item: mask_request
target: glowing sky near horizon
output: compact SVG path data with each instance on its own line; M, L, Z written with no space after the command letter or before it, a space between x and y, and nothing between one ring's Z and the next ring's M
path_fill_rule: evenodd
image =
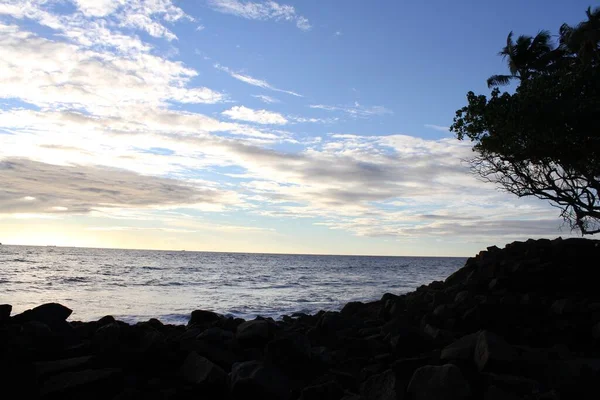
M498 53L508 32L534 34L541 29L556 31L562 22L575 23L583 19L586 2L507 1L502 3L433 1L425 3L304 0L291 2L226 0L181 1L161 0L0 0L0 243L20 244L258 252L406 255L469 255L487 246L530 238L568 236L556 209L537 199L518 199L476 179L462 160L471 156L470 143L458 142L448 130L456 109L464 105L466 91L489 93L484 81L490 74L506 72Z

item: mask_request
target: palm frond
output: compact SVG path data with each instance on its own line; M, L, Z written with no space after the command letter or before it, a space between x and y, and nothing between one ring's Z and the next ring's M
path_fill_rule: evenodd
M512 75L494 75L487 79L487 84L489 88L500 86L504 86L510 83L510 81L515 77Z

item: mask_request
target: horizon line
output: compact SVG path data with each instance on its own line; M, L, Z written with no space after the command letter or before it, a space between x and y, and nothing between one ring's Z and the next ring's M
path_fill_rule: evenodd
M177 252L215 253L253 254L270 255L287 255L310 256L335 256L358 257L409 257L432 258L468 258L473 256L463 256L417 255L384 255L362 254L337 254L315 253L295 253L261 252L228 251L205 250L169 249L128 248L122 247L102 247L80 246L47 245L19 244L4 243L0 241L0 249L4 246L37 247L45 248L50 247L88 249L117 250L148 251Z

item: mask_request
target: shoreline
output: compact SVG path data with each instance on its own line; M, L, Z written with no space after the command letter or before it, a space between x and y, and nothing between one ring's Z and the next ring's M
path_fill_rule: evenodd
M72 310L55 303L43 305L11 317L9 305L0 306L0 353L6 361L0 374L6 381L2 387L18 389L19 398L196 398L203 395L211 398L240 399L250 396L273 399L464 399L499 399L508 398L555 399L600 398L600 293L598 289L600 241L578 238L513 242L500 249L493 246L468 259L463 267L442 281L435 281L402 295L386 293L377 302L348 302L341 310L283 316L281 320L260 317L248 321L203 310L192 311L187 325L166 325L156 319L130 324L106 316L97 321L68 321Z

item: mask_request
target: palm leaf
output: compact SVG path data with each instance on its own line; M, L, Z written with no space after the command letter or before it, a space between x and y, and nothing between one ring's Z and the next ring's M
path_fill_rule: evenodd
M504 86L510 83L510 81L515 77L512 75L494 75L487 79L487 84L489 88L495 87L498 86Z

